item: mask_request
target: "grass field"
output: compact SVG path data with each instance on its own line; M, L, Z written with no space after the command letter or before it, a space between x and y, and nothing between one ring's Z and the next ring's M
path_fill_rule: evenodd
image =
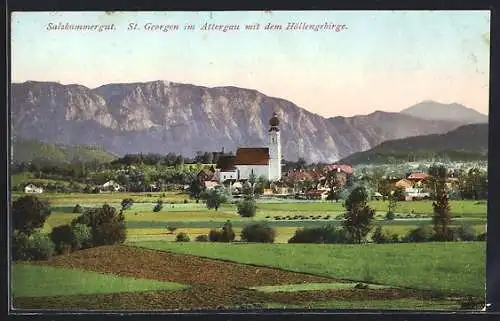
M145 240L174 240L176 235L166 234L166 227L171 226L178 228L177 232L184 232L189 234L193 240L199 234L207 234L210 229L221 227L225 221L230 220L237 232L244 226L252 222L266 220L269 225L277 229L277 243L286 243L293 234L297 228L323 226L327 224L340 224L340 220L335 219L342 216L343 207L341 203L321 202L259 202L257 214L254 218L243 218L238 215L234 204L223 204L218 211L208 209L201 203L191 203L165 204L161 212L153 212L154 202L163 193L151 193L152 197L146 195L150 193L115 193L111 194L43 194L39 196L50 200L52 205L52 212L43 228L48 233L53 227L68 223L79 215L72 213L75 204L79 204L85 208L101 206L105 203L120 209L120 200L126 197L130 197L137 201L132 207L125 211L126 223L128 230L128 237L130 241ZM382 225L392 233L404 235L411 229L424 224L431 224L432 203L427 201L411 202L400 202L397 210L402 212L414 210L414 213L425 212L424 217L407 217L401 213L402 218L391 221L384 220L387 202L379 201L373 201L370 205L379 210L376 214L374 225ZM483 233L486 220L486 204L472 201L451 201L452 209L458 209L459 213L453 212L454 216L462 216L455 218L453 224L458 225L464 223L473 226L477 233ZM182 200L186 199L187 195L170 192L166 193L167 199L175 199ZM309 217L305 219L288 219L275 220L277 216L292 218L297 215L303 215ZM310 215L321 216L321 219L310 219ZM330 215L328 220L325 215Z
M72 269L17 264L13 266L12 273L13 297L35 297L67 295L109 293L126 292L155 291L162 290L179 290L188 288L182 284L152 280L137 279L128 277L121 277L111 274L103 274L94 272Z
M199 212L204 208L203 204L197 204L190 200L187 194L179 192L165 192L165 198L161 192L153 192L151 193L107 193L97 194L75 193L45 193L38 195L41 198L49 200L53 206L65 206L71 208L77 204L92 206L99 206L105 203L111 204L118 207L121 201L125 198L132 198L135 202L134 206L129 210L136 212L151 212L156 200L161 198L165 202L176 202L180 204L173 204L176 212L183 209L190 210L194 208ZM262 216L271 215L282 215L314 212L318 214L323 213L327 214L333 212L343 212L344 209L341 201L337 202L321 201L301 202L282 200L266 201L262 200L258 205L258 215ZM452 214L466 217L485 218L487 211L487 204L484 200L478 202L470 200L459 201L453 199L450 203ZM432 206L432 201L407 201L405 202L398 202L396 212L406 214L410 213L430 215L433 211ZM378 212L387 212L388 206L388 201L371 201L369 205ZM235 204L223 204L220 209L221 212L228 212L235 213L236 209ZM12 194L14 199L25 194L16 192ZM164 211L171 211L171 204L165 204ZM182 204L184 200L188 200L189 204ZM149 204L140 204L144 202Z
M428 290L484 296L485 272L485 242L435 243L380 244L346 245L299 244L231 244L209 243L177 243L157 241L145 241L132 244L136 246L227 260L243 263L274 267L287 270L355 281L360 281Z

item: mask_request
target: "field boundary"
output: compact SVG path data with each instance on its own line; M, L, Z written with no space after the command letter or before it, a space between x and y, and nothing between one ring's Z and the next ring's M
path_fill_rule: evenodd
M260 268L269 268L285 272L291 272L298 273L311 276L322 277L333 280L341 281L345 281L347 283L361 283L371 285L387 286L404 290L417 291L423 294L442 296L463 296L463 293L447 293L443 291L435 290L423 289L405 286L386 284L379 283L373 282L367 282L360 280L350 279L346 278L334 277L327 275L320 274L316 274L308 272L298 271L287 269L266 265L262 265L250 263L246 263L238 262L233 260L218 258L210 257L202 255L198 255L168 250L156 249L144 246L135 245L132 243L124 243L123 246L133 247L174 254L180 254L188 256L219 261L228 263L239 264ZM238 243L241 244L252 244L250 243Z

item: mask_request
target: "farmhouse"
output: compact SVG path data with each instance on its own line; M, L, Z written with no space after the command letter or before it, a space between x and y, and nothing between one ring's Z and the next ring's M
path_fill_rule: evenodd
M27 184L24 189L25 193L43 193L43 188L41 187L37 187L36 185L32 184Z
M234 182L242 180L243 181L248 180L252 174L257 178L262 176L271 181L277 181L281 179L281 148L279 122L278 115L274 113L269 122L270 127L268 133L268 147L256 147L252 148L246 147L238 149L235 156L226 155L219 157L216 169L215 175L220 183Z
M122 186L112 180L109 181L100 186L100 190L103 191L112 191L116 192L121 191L123 190Z
M414 183L411 181L407 179L403 178L394 183L395 187L407 189L409 188L413 188Z

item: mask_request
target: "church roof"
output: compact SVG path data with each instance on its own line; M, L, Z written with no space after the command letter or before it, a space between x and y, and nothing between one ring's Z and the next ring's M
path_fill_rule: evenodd
M216 167L222 171L232 171L236 169L234 166L235 156L229 155L222 155L224 156L220 156L217 162Z
M236 157L234 165L269 165L269 148L239 148L236 153Z

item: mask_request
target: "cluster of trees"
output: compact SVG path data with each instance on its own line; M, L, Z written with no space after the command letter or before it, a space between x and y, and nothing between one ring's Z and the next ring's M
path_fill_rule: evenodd
M12 211L13 234L12 241L12 256L15 261L22 260L42 260L50 258L55 253L65 253L95 246L116 244L124 242L126 238L126 228L122 211L117 212L115 208L105 205L100 208L87 209L83 214L74 219L71 223L53 228L50 233L44 233L42 229L51 212L49 203L32 195L28 195L19 198L13 202ZM78 204L73 212L82 212L81 208Z
M276 235L276 230L264 222L256 222L244 226L241 232L241 242L266 243L274 243ZM196 241L201 242L224 242L226 243L235 241L236 234L233 230L231 222L227 221L219 230L215 229L210 230L209 235L200 235L196 237ZM179 233L176 237L176 241L181 242L189 242L190 238L186 233Z

